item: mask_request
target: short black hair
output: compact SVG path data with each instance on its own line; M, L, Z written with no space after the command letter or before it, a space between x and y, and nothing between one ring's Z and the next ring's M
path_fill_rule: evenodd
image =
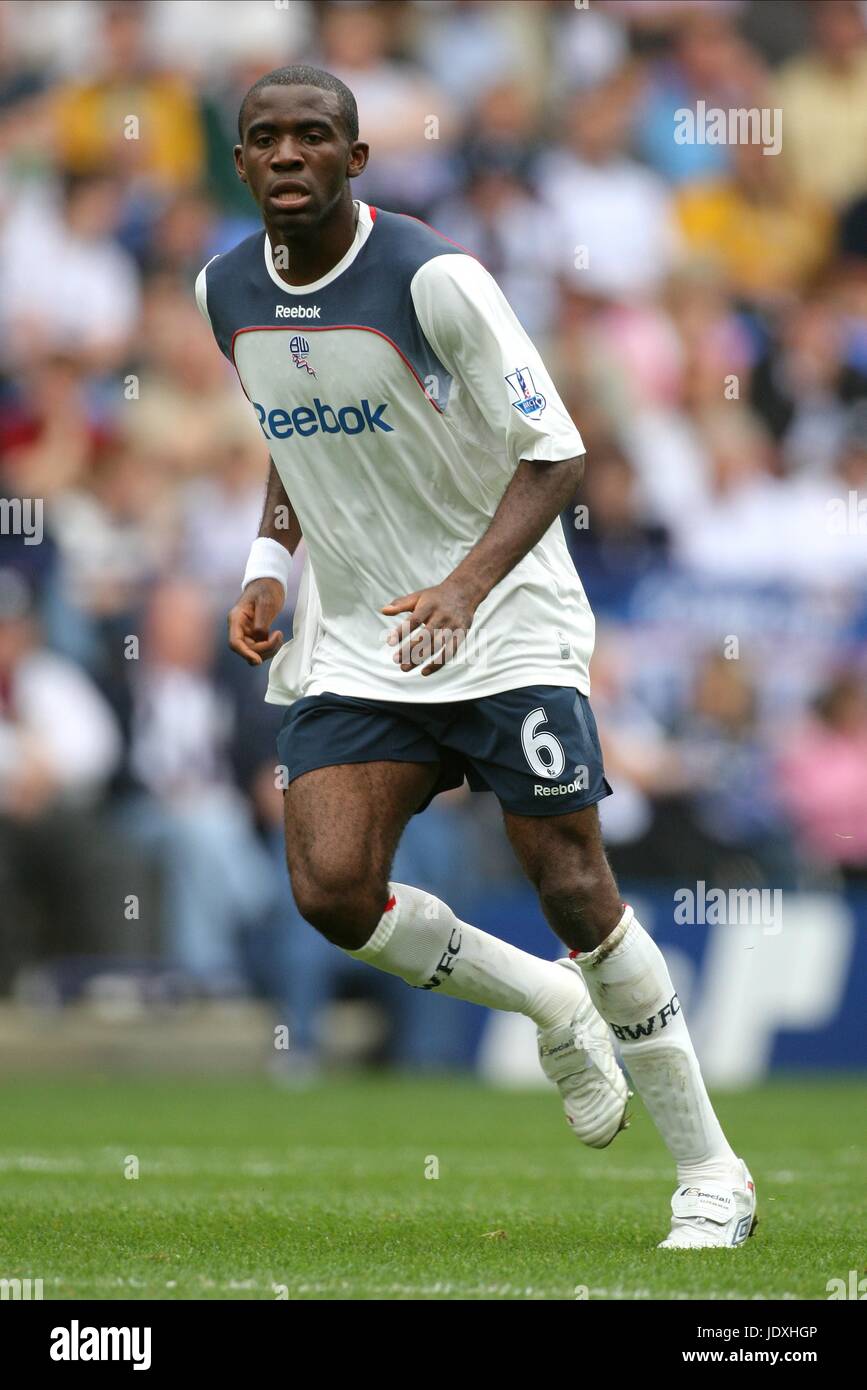
M359 129L356 99L350 89L336 76L324 70L306 65L293 65L274 70L259 78L248 90L241 104L238 120L239 138L243 142L243 130L247 107L254 95L264 88L273 85L301 85L314 87L334 93L338 99L340 113L349 142L358 140Z

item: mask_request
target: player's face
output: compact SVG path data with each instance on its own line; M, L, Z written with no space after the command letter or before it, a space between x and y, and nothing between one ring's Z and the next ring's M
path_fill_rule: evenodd
M249 104L243 144L235 147L235 159L239 177L247 184L267 223L286 232L314 227L322 221L342 198L347 180L361 173L367 162L368 146L360 142L349 143L334 94L314 87L274 85L261 90Z

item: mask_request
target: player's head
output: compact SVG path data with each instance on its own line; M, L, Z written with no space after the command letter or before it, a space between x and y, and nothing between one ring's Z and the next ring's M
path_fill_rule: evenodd
M244 97L239 114L239 145L234 148L238 176L246 183L268 222L284 229L316 226L348 193L347 181L361 173L367 163L368 146L358 140L358 114L354 95L339 78L320 69L299 65L274 70L257 80Z

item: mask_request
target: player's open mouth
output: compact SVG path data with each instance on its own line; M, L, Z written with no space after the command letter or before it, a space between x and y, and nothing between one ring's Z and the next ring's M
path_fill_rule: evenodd
M310 201L311 193L299 185L293 186L279 186L268 194L267 201L274 206L282 208L292 208L301 206Z

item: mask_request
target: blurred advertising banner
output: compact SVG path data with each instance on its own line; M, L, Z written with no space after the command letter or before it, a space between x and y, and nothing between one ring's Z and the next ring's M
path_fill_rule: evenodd
M663 950L684 1007L708 1085L733 1089L761 1082L772 1070L855 1069L867 1067L867 1034L864 1027L867 968L867 894L804 894L771 889L717 889L701 883L689 887L624 890L624 895ZM532 1041L533 1025L520 1016L492 1014L478 1041L477 1064L484 1077L499 1084L535 1084L538 1070ZM499 915L500 933L524 948L553 955L545 927L538 924L529 895L523 903L511 898L509 923ZM493 927L493 916L481 925Z

